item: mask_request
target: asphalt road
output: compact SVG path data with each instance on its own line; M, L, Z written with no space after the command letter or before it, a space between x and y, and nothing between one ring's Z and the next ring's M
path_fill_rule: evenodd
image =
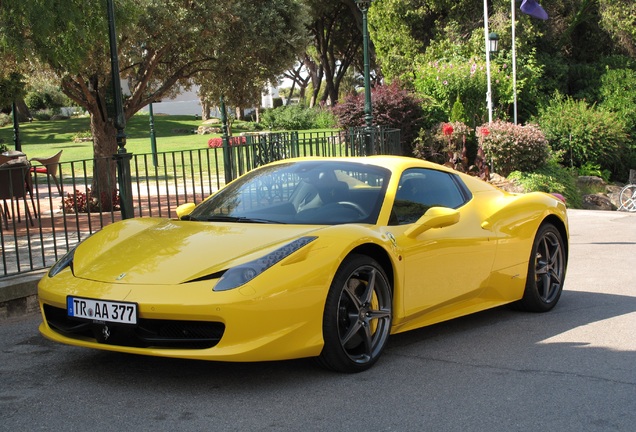
M133 356L62 346L45 340L37 333L38 315L0 322L0 430L13 431L41 430L94 431L349 431L634 431L636 414L636 214L611 212L571 211L570 261L565 291L558 306L549 314L529 314L501 308L392 337L383 358L372 370L352 376L325 372L308 360L252 364L211 363Z

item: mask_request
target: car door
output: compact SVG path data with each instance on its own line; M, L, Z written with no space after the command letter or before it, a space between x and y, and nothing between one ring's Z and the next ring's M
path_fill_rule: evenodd
M403 258L404 278L403 306L405 318L472 299L488 284L496 247L496 241L491 232L482 229L478 208L468 189L457 175L438 170L417 168L403 172L395 198L389 230L393 235ZM459 220L447 226L428 229L414 236L412 227L425 212L432 207L455 209L459 214Z

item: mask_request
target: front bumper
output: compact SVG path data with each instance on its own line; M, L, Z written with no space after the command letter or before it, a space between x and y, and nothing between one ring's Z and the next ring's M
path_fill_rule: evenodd
M175 285L135 285L98 282L77 278L68 269L53 278L45 276L39 284L38 291L43 320L39 331L49 339L70 345L144 355L223 361L255 361L278 360L317 356L323 347L322 320L325 300L330 282L329 272L312 272L316 276L292 277L287 273L284 278L272 271L268 277L258 278L248 285L227 292L213 292L214 281L204 281ZM139 323L135 326L120 326L98 321L76 321L66 317L66 299L68 295L107 300L138 303Z

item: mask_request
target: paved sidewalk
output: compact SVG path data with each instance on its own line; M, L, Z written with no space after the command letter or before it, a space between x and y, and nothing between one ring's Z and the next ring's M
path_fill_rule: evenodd
M37 284L42 277L46 274L47 270L41 270L8 277L0 279L0 321L4 319L35 312L38 310L37 291Z

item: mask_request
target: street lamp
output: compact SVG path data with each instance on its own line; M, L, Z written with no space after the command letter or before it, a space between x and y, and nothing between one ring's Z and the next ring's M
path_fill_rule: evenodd
M130 161L132 158L132 154L127 152L125 147L126 143L126 136L124 131L126 122L123 110L121 86L116 42L115 19L113 0L107 0L107 8L109 29L109 39L111 59L111 80L113 88L114 106L116 115L114 124L117 130L117 141L118 151L113 157L117 163L118 179L122 220L134 217L132 206L132 190L130 168Z
M497 53L498 49L499 35L495 32L491 32L488 37L489 43L489 53L492 57L493 54Z
M373 118L372 113L371 96L370 85L369 46L368 25L367 16L368 10L371 4L372 0L355 0L357 6L362 13L363 50L364 66L364 78L365 100L365 151L367 156L375 153L373 144L372 135L373 132L372 123Z

